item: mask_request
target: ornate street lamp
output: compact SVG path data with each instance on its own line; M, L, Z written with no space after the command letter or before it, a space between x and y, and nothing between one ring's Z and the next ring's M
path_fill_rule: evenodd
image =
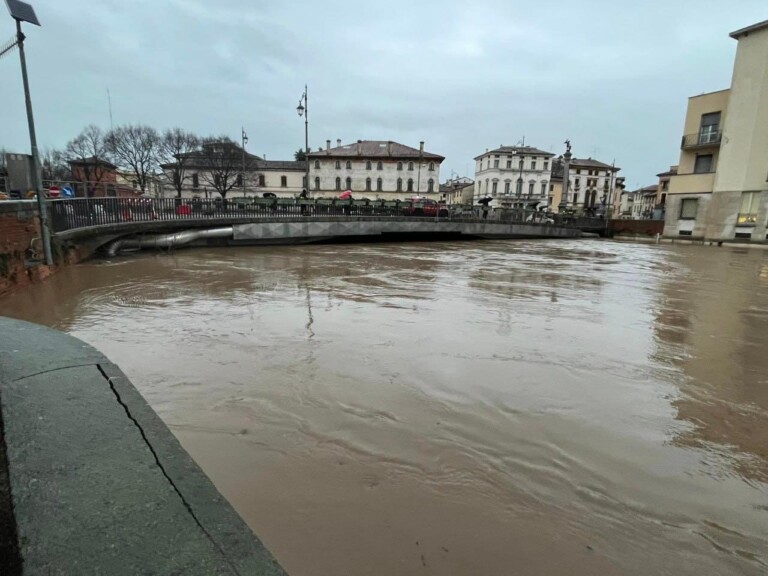
M309 163L310 161L308 156L309 152L308 139L308 94L307 85L305 85L305 90L301 97L298 105L296 109L299 117L304 117L305 121L305 144L304 153L306 166L305 173L305 178L304 189L309 196L310 190L310 182Z

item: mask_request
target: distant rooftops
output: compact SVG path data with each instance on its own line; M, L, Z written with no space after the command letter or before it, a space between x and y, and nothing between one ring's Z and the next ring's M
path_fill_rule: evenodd
M484 152L484 153L476 157L475 160L482 158L489 154L504 154L528 156L538 156L551 157L555 154L529 146L505 146L503 145L498 148Z
M730 33L730 37L738 40L740 37L749 35L750 33L754 32L768 28L768 20L764 20L764 21L757 23Z
M414 148L393 141L359 140L355 143L338 145L335 147L324 150L310 152L307 157L315 159L332 157L355 158L381 158L404 159L418 159L419 157L440 162L444 160L443 156Z

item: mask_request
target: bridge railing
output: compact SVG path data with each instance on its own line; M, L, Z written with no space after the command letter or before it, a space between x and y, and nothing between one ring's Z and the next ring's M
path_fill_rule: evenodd
M481 207L432 205L415 202L324 199L299 200L291 198L236 198L223 200L160 198L121 198L99 197L90 198L59 199L50 201L50 216L54 232L124 223L156 221L193 222L198 225L202 221L252 221L261 219L342 217L359 218L413 218L456 221L554 224L572 227L584 227L584 222L561 218L556 215L521 209L500 209L484 211Z

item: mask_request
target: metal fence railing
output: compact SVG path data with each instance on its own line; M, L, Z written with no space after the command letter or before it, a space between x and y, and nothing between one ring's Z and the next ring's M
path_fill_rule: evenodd
M336 217L384 219L418 218L428 220L452 221L554 224L571 227L604 227L604 219L571 218L523 209L485 209L475 206L451 206L415 202L323 199L263 198L237 198L221 200L162 198L75 198L49 201L51 222L54 232L58 232L114 224L148 221L188 222L197 226L206 222L216 225L221 222L256 221L263 219L302 219Z

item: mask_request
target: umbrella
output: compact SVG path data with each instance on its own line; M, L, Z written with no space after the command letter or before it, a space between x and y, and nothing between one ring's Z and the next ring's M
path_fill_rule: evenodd
M268 192L264 192L262 196L264 197L262 198L275 198L277 197L275 193Z
M345 200L347 199L351 199L352 197L352 191L350 190L346 190L339 195L339 199Z
M492 198L491 197L488 197L478 200L478 203L483 205L486 206L492 201Z

